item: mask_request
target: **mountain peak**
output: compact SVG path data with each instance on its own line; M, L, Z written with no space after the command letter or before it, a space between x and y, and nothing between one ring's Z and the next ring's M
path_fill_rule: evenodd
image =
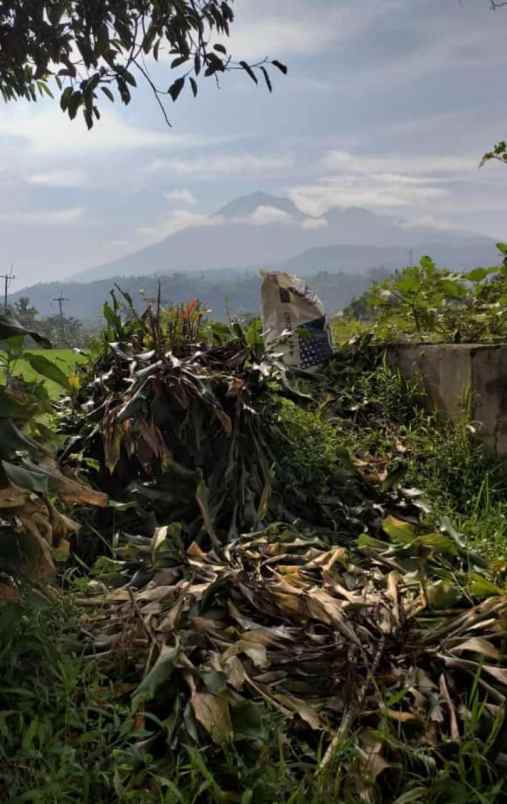
M252 214L260 207L265 207L274 208L286 213L296 218L302 217L302 214L289 198L274 196L264 192L259 191L234 199L216 213L226 219L247 217Z

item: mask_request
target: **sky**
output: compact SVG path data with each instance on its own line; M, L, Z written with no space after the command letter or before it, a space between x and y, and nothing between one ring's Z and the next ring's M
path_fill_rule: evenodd
M203 82L197 100L188 91L167 108L173 127L167 127L148 87L141 84L128 108L104 100L101 122L89 133L80 117L71 123L53 102L3 104L0 113L0 270L13 267L17 279L13 288L63 277L126 255L183 228L203 224L230 199L259 190L289 197L307 216L319 215L336 206L357 206L406 219L409 223L463 229L507 240L507 167L493 162L479 170L480 156L498 140L507 137L507 93L504 80L507 66L507 9L492 12L486 0L234 0L236 19L231 29L230 52L239 59L278 58L289 65L288 77L273 71L274 93L237 72L224 76L218 89L213 79ZM165 60L151 68L154 79L166 86L176 77Z

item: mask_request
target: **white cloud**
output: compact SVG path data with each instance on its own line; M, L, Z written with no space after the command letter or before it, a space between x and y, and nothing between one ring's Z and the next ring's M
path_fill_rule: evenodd
M283 173L293 166L294 162L292 156L282 155L224 154L206 157L197 157L193 159L177 158L162 160L156 160L158 171L181 176L198 176L202 178L207 178L219 176L247 176L270 175Z
M188 206L192 206L197 203L196 199L190 191L186 189L175 189L175 190L164 193L166 200L171 204L182 204Z
M84 186L87 184L87 178L84 172L80 170L66 169L56 170L40 173L35 173L27 177L28 183L39 186L56 187L62 187L66 188Z
M35 211L13 211L0 213L0 221L10 223L16 225L32 225L36 226L57 225L63 225L78 222L83 216L85 210L81 207L73 207L75 208Z
M294 187L289 194L296 205L308 215L319 216L331 208L357 206L378 209L395 209L437 200L447 195L447 188L429 186L425 179L408 181L403 176L389 175L367 175L353 174L336 177L326 177L313 184L307 184Z
M155 148L177 149L205 145L210 141L201 136L176 133L168 127L154 129L130 125L116 113L109 111L105 112L92 130L88 131L83 121L79 118L72 121L55 106L48 106L35 110L18 104L8 116L0 118L0 138L5 141L19 141L27 144L32 154L39 155L53 154L59 156L80 153L92 154L112 151Z
M472 180L477 181L483 178L478 176L477 161L473 156L463 155L448 156L383 154L377 155L354 153L343 150L332 150L324 154L318 163L317 168L321 174L316 180L293 187L288 193L296 205L305 213L312 216L320 216L333 207L357 206L388 210L414 207L419 208L419 214L428 214L427 206L446 201L452 194L452 185L454 181Z
M278 208L264 205L260 205L248 217L234 219L232 223L242 223L250 225L261 226L273 224L289 224L294 223L293 217L287 212Z
M452 224L447 218L443 219L442 217L429 214L425 215L417 216L408 221L403 220L399 221L399 225L403 228L408 230L423 227L428 227L433 229L446 231L455 230L463 233L463 227L458 225Z
M343 170L351 170L359 172L390 173L394 175L406 174L407 178L419 176L423 174L430 175L459 173L477 171L478 163L477 155L473 154L458 156L445 155L441 156L433 154L423 155L411 155L389 154L373 155L355 154L342 150L331 150L322 157L320 164L321 170L339 172Z
M258 206L253 213L245 217L239 217L227 220L222 215L212 215L201 213L197 213L187 209L179 209L171 211L168 215L164 215L153 225L138 227L137 232L144 242L154 243L181 230L199 227L213 227L225 224L232 225L239 225L264 226L272 224L295 224L294 219L290 214L277 208L266 206Z
M153 225L138 227L137 231L143 240L150 242L157 242L163 238L182 230L192 228L206 226L216 226L222 224L225 220L220 216L212 216L204 214L195 213L185 209L173 210L169 215L161 217L158 222Z

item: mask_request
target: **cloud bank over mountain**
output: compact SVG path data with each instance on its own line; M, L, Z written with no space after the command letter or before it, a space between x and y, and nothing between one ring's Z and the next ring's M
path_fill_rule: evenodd
M318 216L309 216L290 199L259 192L235 199L209 216L199 215L190 210L176 210L169 233L158 242L120 259L77 274L73 278L84 282L114 276L134 276L189 271L273 266L303 252L324 247L334 247L338 268L347 272L364 271L383 263L381 255L375 256L374 248L385 247L395 249L389 262L398 268L416 254L431 253L435 259L450 261L449 267L472 267L482 262L494 262L496 252L494 240L481 235L430 225L409 225L400 217L383 215L361 208L333 208ZM368 247L365 252L348 252L342 247ZM304 264L304 271L319 270L317 262ZM356 259L359 253L365 254L363 261Z

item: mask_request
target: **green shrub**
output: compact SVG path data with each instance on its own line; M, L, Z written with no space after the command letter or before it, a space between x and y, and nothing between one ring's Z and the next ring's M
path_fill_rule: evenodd
M507 245L503 243L496 244L503 260L500 266L480 267L468 272L453 272L437 266L428 256L422 257L418 265L409 266L397 272L387 279L375 284L360 298L347 308L342 323L336 324L338 336L341 329L353 332L355 328L361 333L368 327L378 341L397 341L407 339L429 341L466 342L497 342L507 339Z
M339 440L339 434L336 429L321 412L303 408L289 400L282 400L276 416L280 438L280 442L275 451L279 475L284 481L305 484L321 484L334 475L341 464L343 448Z

